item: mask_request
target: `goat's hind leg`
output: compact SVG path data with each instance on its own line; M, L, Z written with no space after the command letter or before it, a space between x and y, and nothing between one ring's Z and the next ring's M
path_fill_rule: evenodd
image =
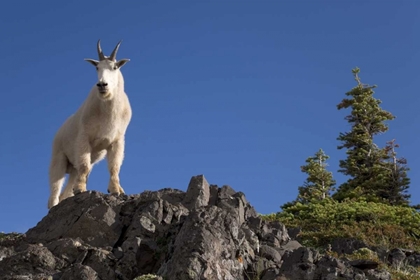
M110 174L110 180L108 188L108 192L112 194L117 194L117 195L125 193L123 189L120 184L119 175L120 169L123 161L124 153L124 139L121 139L116 142L112 144L110 148L107 149L107 155L108 167Z
M67 168L67 159L64 154L60 152L54 151L52 157L49 169L50 191L50 196L48 202L48 210L59 203L59 195L61 191L62 186L64 182Z
M69 173L69 178L67 184L62 193L59 197L59 202L60 202L65 199L74 195L74 190L73 192L74 185L76 181L77 174L77 170L73 167L70 164L70 168L66 171Z

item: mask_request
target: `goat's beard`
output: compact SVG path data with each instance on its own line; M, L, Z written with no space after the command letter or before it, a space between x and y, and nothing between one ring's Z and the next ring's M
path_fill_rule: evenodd
M102 100L110 100L112 97L112 95L110 91L107 92L103 94L102 93L98 93L99 98Z

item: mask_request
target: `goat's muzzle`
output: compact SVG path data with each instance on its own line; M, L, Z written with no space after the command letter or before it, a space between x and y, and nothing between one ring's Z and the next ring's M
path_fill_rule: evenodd
M100 82L96 84L96 85L98 89L101 94L106 94L108 91L108 84L104 82Z

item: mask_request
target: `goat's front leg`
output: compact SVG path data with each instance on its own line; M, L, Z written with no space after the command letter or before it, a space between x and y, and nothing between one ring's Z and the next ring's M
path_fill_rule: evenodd
M76 158L77 162L76 164L77 174L73 190L74 194L77 194L86 191L86 187L87 179L90 173L92 168L91 159L91 148L87 137L83 136L79 136L77 140L76 153Z
M118 194L124 194L124 191L120 184L119 175L120 169L123 161L124 155L124 138L122 138L112 144L107 150L107 155L108 167L110 174L110 180L108 188L108 193L120 195Z

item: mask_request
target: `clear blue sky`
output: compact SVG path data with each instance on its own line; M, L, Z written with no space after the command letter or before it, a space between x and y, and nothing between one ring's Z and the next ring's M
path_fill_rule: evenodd
M133 116L126 135L126 156L120 175L123 188L129 194L168 187L186 190L191 176L204 174L211 184L227 184L244 193L260 213L278 212L281 204L296 198L298 188L307 177L299 170L305 159L321 148L331 157L329 163L338 184L347 179L337 172L339 160L344 158L344 151L337 150L337 135L350 129L343 117L349 112L336 110L336 105L355 84L351 72L354 67L360 67L362 82L378 85L375 96L383 101L382 106L398 117L390 123L390 131L377 139L378 146L395 137L400 145L399 155L407 158L410 169L412 204L420 203L419 111L420 105L419 79L420 49L420 1L298 1L231 1L227 0L187 1L49 1L7 1L2 4L0 53L2 57L0 125L1 129L0 156L1 161L0 230L24 232L46 215L49 192L48 168L54 134L68 116L75 112L87 95L96 78L95 70L84 58L97 58L96 43L100 38L105 53L109 54L119 40L123 40L117 57L132 59L122 68L127 93L131 101ZM94 166L87 189L106 192L109 177L106 162Z

